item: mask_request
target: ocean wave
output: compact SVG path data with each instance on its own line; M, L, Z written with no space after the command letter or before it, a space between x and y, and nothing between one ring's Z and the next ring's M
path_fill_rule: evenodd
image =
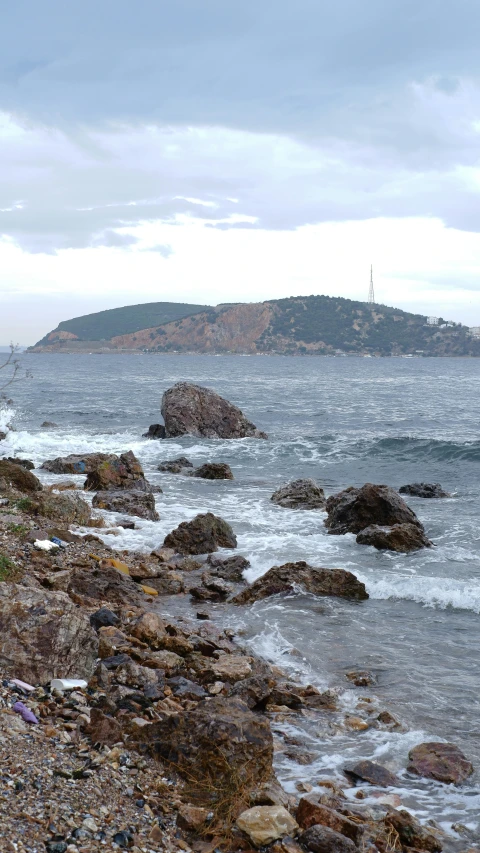
M370 598L380 600L404 600L413 601L428 607L445 609L450 607L480 613L480 583L478 578L465 579L461 581L444 577L404 576L400 578L388 577L377 578L367 577L357 571L357 575L365 584Z
M480 441L467 441L459 442L429 438L424 439L405 436L403 437L386 437L372 441L367 444L364 443L359 455L364 455L368 457L387 457L397 459L398 461L429 460L448 463L458 461L480 462Z

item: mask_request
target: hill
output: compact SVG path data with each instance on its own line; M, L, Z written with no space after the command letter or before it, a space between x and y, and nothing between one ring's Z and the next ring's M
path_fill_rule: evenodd
M342 353L386 356L424 353L429 356L480 356L480 340L469 337L468 328L460 324L441 322L437 325L428 325L426 317L383 305L372 305L338 297L306 296L252 303L208 307L165 303L176 314L168 320L166 311L158 312L163 322L153 321L152 306L135 306L114 310L122 312L124 329L130 321L135 328L114 334L107 340L82 339L69 329L93 329L92 324L86 326L87 316L62 324L30 350L35 352L50 351L111 351L234 353L328 354ZM149 321L147 326L140 327L142 307ZM153 303L157 307L163 303Z

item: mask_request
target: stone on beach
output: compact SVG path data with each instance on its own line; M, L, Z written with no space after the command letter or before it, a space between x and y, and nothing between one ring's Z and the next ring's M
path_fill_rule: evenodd
M326 501L324 492L313 479L298 479L287 484L277 489L271 497L272 502L282 507L295 509L294 508L309 510L324 509Z
M155 508L155 500L154 495L150 492L141 491L136 489L132 490L123 490L101 491L97 492L93 498L92 503L93 507L113 512L136 516L148 520L155 521L159 520L159 515Z
M226 548L236 548L237 544L236 536L228 523L219 517L211 513L197 515L194 519L188 522L183 522L164 538L163 547L171 548L180 554L203 554L217 551L219 547Z
M396 524L390 527L385 527L373 524L358 533L356 539L357 544L371 545L378 550L389 550L404 553L408 553L419 550L425 547L432 547L432 543L426 536L421 528L417 525L408 523Z
M164 393L161 406L161 412L164 419L167 437L176 437L182 435L189 434L201 437L232 439L248 437L267 438L266 434L257 429L243 414L240 409L210 389L187 382L179 382Z
M350 487L339 493L328 498L326 504L328 516L324 523L331 534L341 535L349 532L357 534L371 525L390 526L398 524L413 524L423 529L419 519L395 490L388 486L368 483L360 488Z
M55 474L88 474L96 470L102 463L111 458L115 458L113 454L99 453L88 453L84 454L71 454L64 457L59 457L43 462L41 468Z
M313 825L299 836L300 843L305 849L314 853L357 853L358 848L351 840L340 833L323 825Z
M368 598L364 584L357 579L355 575L343 569L332 569L312 567L305 562L301 561L294 563L287 563L281 566L274 566L265 574L231 600L233 604L245 604L260 600L275 594L293 592L298 586L315 595L328 596L336 596L359 600L363 600Z
M34 516L41 516L55 521L62 525L68 525L74 523L83 526L88 524L91 516L91 509L87 502L75 493L63 493L57 494L47 491L43 491L30 499L30 504L27 511Z
M5 459L0 459L0 488L6 491L13 489L23 493L34 493L42 490L42 486L38 478L22 465Z
M237 819L237 826L248 835L251 841L257 848L271 843L279 838L296 833L298 824L286 809L280 805L272 806L257 806L244 811Z

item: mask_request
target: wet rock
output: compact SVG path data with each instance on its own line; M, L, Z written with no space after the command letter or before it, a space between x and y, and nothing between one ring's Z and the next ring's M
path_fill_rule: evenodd
M376 677L372 673L368 671L363 671L353 670L346 673L345 676L348 680L356 686L363 687L370 686L376 684Z
M179 572L168 570L164 570L163 572L159 573L153 578L148 578L147 581L148 585L157 591L159 595L176 595L185 591L185 585L183 577Z
M0 431L0 441L4 441L7 437L7 433L5 431L1 430Z
M68 594L79 596L97 601L103 601L127 605L125 604L140 606L146 599L131 578L112 567L94 567L90 569L78 568L73 571L68 588Z
M47 460L42 464L41 468L55 474L88 474L94 471L104 462L110 458L112 458L112 454L98 453L89 453L85 454L73 454L63 457L58 457L51 460Z
M180 554L202 554L217 551L219 547L226 548L235 548L237 544L236 536L229 524L219 517L211 513L197 515L192 521L182 523L173 531L165 537L163 546L172 548Z
M281 507L290 508L296 508L308 510L324 509L326 501L324 492L313 479L300 479L291 482L275 491L270 500Z
M142 466L131 450L119 456L111 454L92 471L88 475L84 485L85 490L100 492L121 490L151 492L151 486L145 479Z
M187 434L209 438L220 438L229 439L249 437L266 438L266 434L260 431L250 422L246 419L241 410L210 389L186 382L180 382L164 393L161 408L162 415L164 419L167 437L174 437Z
M47 591L4 582L0 584L0 668L4 674L22 677L26 681L34 684L44 684L55 677L89 678L93 671L98 649L98 639L86 615L79 610L64 593Z
M358 849L356 845L347 837L325 826L319 825L313 825L299 836L299 840L301 844L305 849L314 853L357 853Z
M318 595L338 596L358 600L363 600L369 598L364 585L351 573L342 569L329 569L312 567L303 561L274 567L250 586L230 600L235 604L244 604L254 602L275 594L293 592L298 585L308 592Z
M366 782L379 787L396 787L399 783L398 778L384 767L374 762L368 760L364 760L352 765L344 768L345 775L355 783L360 782Z
M166 439L166 435L165 426L161 424L151 424L146 433L142 434L142 438L143 437L154 440Z
M31 498L30 504L26 511L35 516L40 516L51 519L62 525L68 525L74 523L83 526L87 525L91 515L90 505L77 494L65 493L55 494L51 492L45 491Z
M101 710L93 707L90 714L90 722L85 728L86 733L88 734L93 744L99 743L111 746L122 740L122 730L121 726L117 720L110 716L105 715Z
M316 825L320 825L325 826L344 836L348 837L354 844L358 845L361 841L363 833L363 829L362 825L351 820L347 817L333 809L323 804L320 800L322 795L311 793L301 798L296 813L297 820L302 828L307 829Z
M157 469L161 472L165 472L177 474L182 472L186 469L193 469L193 463L189 461L186 457L179 457L172 460L167 460L159 465Z
M408 771L427 778L431 778L447 784L460 784L468 778L473 772L473 766L457 746L451 743L433 742L427 742L414 747L409 753L409 763L406 767Z
M404 810L399 811L392 809L385 818L385 824L386 828L393 828L398 835L401 844L409 848L413 848L424 851L425 850L431 853L439 853L442 849L442 845L438 839L431 833L424 829L416 819L408 812Z
M243 572L250 567L250 562L242 556L238 555L226 558L211 554L207 558L207 565L210 566L215 574L230 582L239 582L243 581Z
M17 457L6 457L6 461L10 462L14 464L19 465L23 467L29 471L36 469L34 463L30 460Z
M371 525L358 533L355 541L359 544L371 545L379 550L389 550L404 553L409 553L425 547L432 547L432 543L426 536L421 528L414 524L406 524L396 524L390 527L380 526L375 524Z
M251 709L263 709L269 700L275 683L273 678L257 676L251 676L236 682L230 690L228 696L235 696L240 699Z
M192 477L201 478L209 480L233 480L234 478L233 474L229 465L225 463L206 463L192 471Z
M5 490L12 489L28 494L38 492L42 490L42 486L38 478L23 466L16 462L12 462L5 459L0 459L0 488Z
M237 826L246 833L253 844L257 847L267 845L284 836L296 833L298 824L283 806L276 805L274 806L256 806L243 812L237 819Z
M449 493L445 491L439 483L432 484L430 483L414 483L401 486L398 493L423 498L447 498L452 496Z
M327 499L326 506L328 517L324 522L330 533L338 535L350 532L357 534L371 525L390 526L398 524L414 524L423 529L422 525L415 514L395 490L385 485L377 485L368 483L360 488L351 487Z
M96 493L92 501L93 507L119 513L124 513L153 521L159 520L159 515L155 508L155 499L152 493L136 490L121 490L115 491L101 491Z

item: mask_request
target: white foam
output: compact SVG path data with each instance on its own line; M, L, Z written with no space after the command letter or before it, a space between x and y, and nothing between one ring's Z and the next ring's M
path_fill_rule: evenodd
M450 607L472 611L480 614L480 583L477 578L471 578L460 580L443 577L428 577L416 575L396 577L392 574L382 577L362 576L362 572L357 572L357 576L366 584L367 590L371 598L380 600L397 599L413 601L428 607L435 607L443 609Z

